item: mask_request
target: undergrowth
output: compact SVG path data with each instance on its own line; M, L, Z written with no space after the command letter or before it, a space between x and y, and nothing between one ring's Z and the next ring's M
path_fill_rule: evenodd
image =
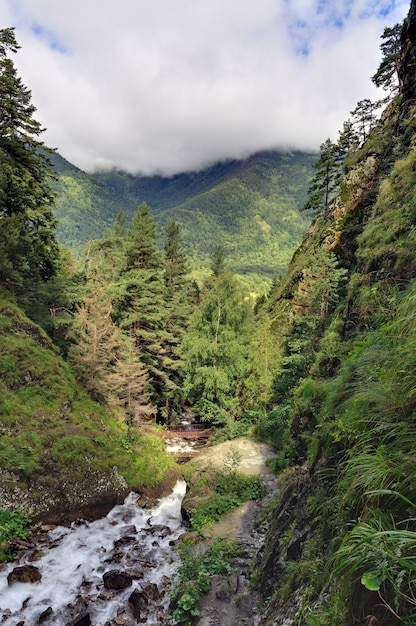
M262 497L265 493L263 482L261 477L245 475L236 470L241 460L240 456L232 447L230 454L225 460L222 471L216 473L214 479L214 490L209 500L203 503L196 511L192 513L191 521L192 529L199 532L205 527L210 526L221 519L230 512L244 503L250 500L256 500Z
M0 510L0 561L9 561L13 559L14 555L11 545L13 541L20 540L24 540L28 538L30 534L28 527L30 523L30 519L25 514L18 512L13 512L6 510Z
M199 607L202 595L209 591L212 576L230 574L236 571L232 566L232 562L238 555L238 549L235 542L221 537L216 539L213 544L206 549L200 544L196 544L196 538L187 537L179 547L179 553L181 561L176 583L170 594L174 620L176 624L190 624L195 616L199 615Z

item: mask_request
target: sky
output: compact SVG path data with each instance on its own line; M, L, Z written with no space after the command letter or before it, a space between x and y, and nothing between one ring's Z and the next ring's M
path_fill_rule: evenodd
M317 151L326 137L336 141L339 131L360 99L380 99L385 93L370 82L381 60L380 43L384 28L402 21L409 9L411 0L0 0L0 28L14 27L21 49L12 57L23 81L32 93L32 101L37 109L35 118L46 128L41 139L75 165L87 171L111 167L121 168L134 173L172 175L179 172L198 170L220 160L245 157L264 149Z

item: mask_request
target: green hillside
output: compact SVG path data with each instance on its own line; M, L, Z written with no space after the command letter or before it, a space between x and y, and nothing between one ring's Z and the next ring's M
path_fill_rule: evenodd
M163 453L163 442L146 434L127 439L127 426L114 412L92 400L75 379L69 367L44 331L25 316L7 292L0 290L0 405L1 427L0 450L1 463L0 480L1 500L13 508L18 505L31 515L46 514L52 519L55 514L73 516L82 511L87 515L88 508L123 495L128 489L137 487L138 481L151 487L162 480L173 464Z
M245 160L235 160L217 164L199 172L181 174L168 178L159 176L141 177L118 171L102 172L90 176L71 165L57 154L53 157L57 178L55 189L58 193L55 213L58 219L58 237L61 242L80 252L90 237L97 238L111 225L118 211L123 210L129 220L140 203L145 202L150 206L162 232L169 220L173 217L180 225L195 277L201 278L210 263L210 258L217 245L223 246L229 268L243 276L246 286L253 291L264 291L269 288L272 278L283 273L308 224L308 219L298 211L305 201L308 182L316 155L297 153L261 152Z
M57 153L52 153L49 157L53 163L56 178L52 186L57 195L56 200L55 215L58 221L57 237L60 242L70 247L76 254L80 254L90 238L98 238L103 235L104 230L112 225L115 216L120 209L125 210L127 214L132 212L133 206L115 190L74 166L67 161Z
M47 167L40 155L37 138L19 140L13 132L0 139L2 226L0 233L0 492L3 509L45 510L79 504L81 490L86 502L96 501L124 479L128 486L162 482L172 464L161 452L162 444L148 434L180 420L184 409L214 430L218 440L248 434L275 447L274 469L280 493L262 512L261 521L268 525L263 545L252 563L250 584L262 595L260 626L291 624L301 626L415 626L416 615L416 189L416 0L412 0L410 13L399 33L400 50L388 60L396 83L380 117L362 134L353 132L346 149L343 134L325 162L322 149L315 178L314 218L302 240L297 207L303 204L312 156L262 153L244 161L223 163L198 173L145 178L114 171L88 176L56 156L57 189L74 189L66 210L58 196L58 211L81 229L70 245L83 246L94 227L104 229L122 203L128 216L144 199L153 209L142 203L127 226L121 220L90 248L87 261L75 271L66 251L55 246ZM197 290L187 272L187 257L174 222L162 254L159 250L155 217L162 226L173 216L180 220L195 272L202 276L210 251L220 243L228 254L228 265L248 277L246 287L283 272L283 242L302 241L293 254L287 245L288 268L266 296L251 306L238 278L223 264L219 253L210 275ZM185 621L192 622L200 592L209 588L210 578L205 570L203 586L180 599ZM204 496L202 510L209 527L220 508ZM42 310L36 316L51 337L33 322L35 304ZM363 118L351 126L360 132L367 121ZM51 339L59 340L63 358Z

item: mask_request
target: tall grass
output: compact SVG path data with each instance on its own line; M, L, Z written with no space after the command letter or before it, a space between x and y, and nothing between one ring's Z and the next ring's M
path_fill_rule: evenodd
M350 446L339 488L340 505L350 512L352 529L346 533L334 558L337 573L350 584L361 583L364 592L378 593L381 602L389 609L393 623L416 624L416 508L415 504L416 456L416 284L412 284L399 304L395 319L374 332L350 355L348 364L343 368L336 386L340 393L343 384L342 395L332 394L331 407L337 414L338 422L344 425L344 435Z

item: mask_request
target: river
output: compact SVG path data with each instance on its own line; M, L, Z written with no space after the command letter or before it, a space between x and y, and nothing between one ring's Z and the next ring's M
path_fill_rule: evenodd
M175 551L175 542L186 530L182 524L181 503L186 490L186 483L180 479L170 495L156 502L153 508L147 509L139 507L137 494L131 493L122 505L115 506L107 516L94 522L79 520L68 528L59 526L49 531L41 545L29 549L14 562L4 566L0 573L0 625L5 626L36 626L41 623L50 626L107 626L143 623L154 626L172 623L169 618L169 600L168 591L179 564ZM36 571L40 582L11 582L15 568L24 566ZM128 586L124 589L119 589L121 579Z

